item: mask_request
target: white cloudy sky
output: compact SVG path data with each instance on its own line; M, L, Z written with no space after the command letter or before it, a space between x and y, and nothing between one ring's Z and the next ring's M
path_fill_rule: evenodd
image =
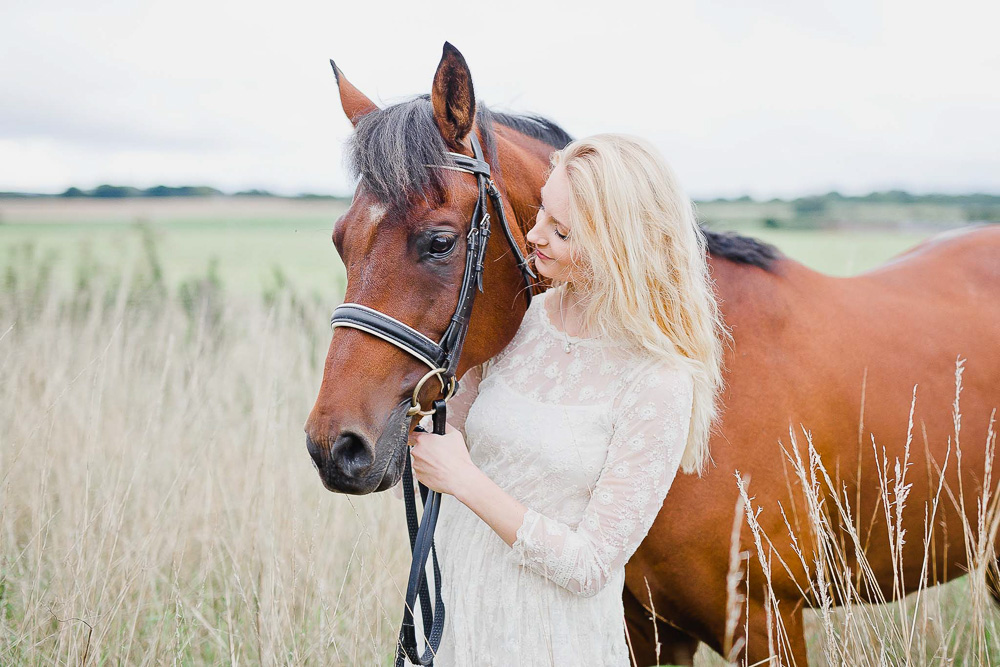
M382 104L427 91L445 39L457 45L470 64L479 98L494 107L547 114L576 136L606 131L632 132L656 142L694 196L784 196L838 189L853 193L895 187L924 192L1000 191L1000 5L992 0L773 0L510 2L384 2L217 0L1 0L0 29L0 190L60 191L68 186L209 184L228 191L256 187L293 195L301 191L347 193L351 186L342 164L342 145L351 128L341 111L328 61L332 57L356 85Z

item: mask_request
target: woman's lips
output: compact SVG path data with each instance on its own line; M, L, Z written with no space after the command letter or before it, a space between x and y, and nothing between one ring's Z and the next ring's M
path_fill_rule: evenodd
M548 260L552 258L550 258L539 251L535 251L536 256L544 260Z

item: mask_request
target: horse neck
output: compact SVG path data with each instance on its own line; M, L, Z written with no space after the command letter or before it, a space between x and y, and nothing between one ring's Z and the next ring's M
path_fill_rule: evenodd
M514 214L515 234L520 233L520 241L524 243L524 237L533 225L541 199L540 191L547 178L550 157L555 148L504 126L497 124L495 130L501 178L498 184Z
M495 240L490 242L487 252L486 291L476 299L469 335L466 340L458 375L462 376L466 370L498 354L514 336L523 317L525 304L522 277L514 262L514 258L500 232L496 229ZM540 201L540 190L546 179L549 156L555 149L505 127L497 126L495 132L499 175L495 179L501 193L515 240L522 248L526 248L525 235L533 224Z

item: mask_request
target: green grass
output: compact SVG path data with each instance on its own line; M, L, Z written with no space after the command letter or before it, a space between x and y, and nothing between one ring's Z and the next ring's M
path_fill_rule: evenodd
M88 263L127 272L145 262L143 240L148 233L154 238L162 264L165 283L174 286L204 275L212 264L225 290L248 295L256 294L282 280L301 291L322 298L333 298L344 290L345 278L343 266L330 240L332 222L313 219L290 220L256 219L167 219L146 223L111 222L11 223L0 225L0 274L29 246L37 257L51 257L54 284L69 285L75 278L74 267ZM745 225L729 225L744 233L774 244L787 255L816 270L838 276L854 275L876 266L931 235L931 231L915 232L768 229Z
M52 257L54 283L64 285L75 278L75 267L87 263L129 272L145 262L144 234L152 234L162 261L165 281L172 286L203 275L215 263L221 281L227 290L248 295L257 294L274 282L276 270L297 289L320 295L342 294L345 282L343 266L330 240L330 226L323 227L316 221L288 222L284 221L234 220L199 221L184 220L144 224L116 223L7 224L0 226L0 273L14 260L12 253L24 252L25 246L31 246L38 257Z
M813 269L830 275L841 276L855 275L876 267L933 235L932 232L898 232L882 231L862 232L858 231L758 229L750 231L741 232L772 244L790 257Z

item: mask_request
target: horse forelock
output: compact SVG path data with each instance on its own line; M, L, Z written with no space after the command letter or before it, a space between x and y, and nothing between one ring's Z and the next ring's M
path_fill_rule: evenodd
M348 162L353 178L361 180L366 190L379 201L393 208L402 208L413 193L441 194L443 185L440 170L428 169L425 164L448 164L446 146L434 119L430 101L426 98L415 98L368 114L358 120L355 131L348 144Z
M348 164L353 177L364 183L367 191L392 210L403 210L412 196L420 196L438 204L443 200L445 175L441 169L428 169L426 165L454 165L435 120L430 95L422 95L367 114L358 120L355 131L348 144ZM478 102L476 118L486 160L492 165L495 178L500 178L495 135L493 129L494 121L531 137L545 142L560 149L571 140L568 134L552 121L536 115L518 115L494 112Z

